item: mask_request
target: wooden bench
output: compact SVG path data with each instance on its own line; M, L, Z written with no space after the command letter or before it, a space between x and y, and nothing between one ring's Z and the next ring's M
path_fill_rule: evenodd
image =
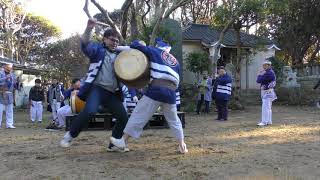
M115 122L112 122L113 116L109 113L96 113L89 121L87 127L83 128L83 130L110 130L114 126ZM151 120L149 120L149 121L144 128L147 129L154 129L169 128L164 116L163 113L154 113ZM66 119L66 126L65 130L67 131L70 129L71 123L77 116L77 114L72 114L74 115L67 116ZM185 112L179 112L177 113L181 121L183 129L184 127L185 129ZM130 117L131 114L129 112L128 116Z

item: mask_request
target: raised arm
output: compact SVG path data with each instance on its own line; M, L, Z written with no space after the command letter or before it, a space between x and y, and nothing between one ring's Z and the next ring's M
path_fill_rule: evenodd
M89 19L87 23L87 27L86 27L85 31L81 37L81 49L85 55L91 58L96 54L97 50L97 43L94 43L90 41L91 37L92 31L96 24L96 20L94 19Z

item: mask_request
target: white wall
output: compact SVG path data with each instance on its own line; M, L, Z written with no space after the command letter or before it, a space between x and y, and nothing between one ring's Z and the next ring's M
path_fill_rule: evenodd
M197 82L195 73L193 73L187 70L186 65L186 58L189 53L196 52L204 52L204 51L200 42L185 42L185 40L182 44L182 48L183 60L184 67L183 68L183 83L193 84Z
M25 105L26 98L28 98L29 92L32 86L33 87L35 84L35 79L40 78L38 79L42 79L38 76L29 74L23 74L23 71L21 70L15 70L14 72L16 76L16 77L20 77L20 82L24 83L23 84L23 88L20 91L16 90L16 97L15 95L16 102L16 106L20 107L24 105Z
M275 55L275 49L264 49L253 53L252 55L247 58L249 59L248 66L248 89L259 89L259 85L256 83L256 79L257 73L262 66L263 61L267 58L271 57ZM186 69L186 63L185 59L188 53L195 52L199 52L204 51L200 42L188 42L184 41L182 45L183 58L184 62L184 68L183 66L184 73L183 71L184 75L183 83L193 84L196 83L196 78L195 74L191 72ZM246 64L244 60L241 63L241 89L246 89Z
M259 84L256 83L256 79L258 71L261 70L263 62L267 58L271 57L275 55L275 49L264 49L266 50L261 50L253 53L248 59L249 59L248 66L248 88L251 89L259 89ZM246 89L246 63L247 62L243 61L241 63L241 89Z

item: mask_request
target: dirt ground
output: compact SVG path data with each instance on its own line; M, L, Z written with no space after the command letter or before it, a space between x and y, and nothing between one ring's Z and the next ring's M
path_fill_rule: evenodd
M83 132L74 142L73 146L64 150L57 145L65 131L49 132L44 130L46 123L32 125L28 120L28 114L20 112L15 114L17 130L0 129L0 180L12 179L16 180L21 179L31 180L42 179L83 179L87 180L110 179L222 179L244 179L248 180L255 179L284 179L288 180L309 179L320 179L320 111L310 107L297 107L277 106L273 107L274 115L274 125L264 128L257 128L256 123L260 115L260 107L252 106L243 111L230 111L230 120L226 122L220 122L214 121L215 113L198 116L190 114L186 116L185 137L190 152L186 155L179 155L176 151L177 146L175 140L168 129L146 130L140 139L131 141L129 147L132 151L125 153L111 153L105 151L111 131L97 131Z

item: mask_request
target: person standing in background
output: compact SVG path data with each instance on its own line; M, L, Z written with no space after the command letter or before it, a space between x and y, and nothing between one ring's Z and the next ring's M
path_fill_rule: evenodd
M276 77L274 72L272 68L271 67L271 61L267 60L263 63L263 70L260 71L257 77L257 81L261 86L261 94L262 104L261 121L257 125L261 127L269 125L273 124L272 123L272 102L277 99L277 97L274 91L274 88L276 84Z
M61 102L64 100L61 87L58 83L57 79L53 79L52 82L51 86L49 87L48 94L48 101L50 105L52 110L53 120L53 124L58 124L57 119L57 111L61 106Z
M205 98L206 90L208 87L207 82L208 76L206 72L204 73L203 74L203 79L198 83L197 88L199 89L199 93L197 99L197 107L196 111L199 116L201 108L201 107L204 102Z
M232 81L231 77L227 74L224 68L225 67L219 67L218 71L218 75L220 75L216 78L215 83L216 88L215 97L216 107L218 112L218 116L216 120L222 121L226 121L228 118L228 102L230 98L232 90Z
M32 122L35 122L37 119L40 124L42 121L43 108L43 104L46 100L45 99L45 93L44 89L41 85L41 81L40 79L36 79L35 82L35 86L34 86L30 89L29 96L29 97L30 117Z
M15 104L15 92L14 94L16 82L16 78L12 71L13 69L13 64L11 63L8 63L4 64L3 69L0 73L0 129L1 127L2 117L3 111L6 111L6 128L11 129L15 129L13 115L13 107Z
M206 81L207 85L205 89L205 94L204 98L205 104L205 108L204 112L207 113L209 113L210 109L210 105L212 100L212 93L213 89L212 82L212 77L211 79L210 75Z

